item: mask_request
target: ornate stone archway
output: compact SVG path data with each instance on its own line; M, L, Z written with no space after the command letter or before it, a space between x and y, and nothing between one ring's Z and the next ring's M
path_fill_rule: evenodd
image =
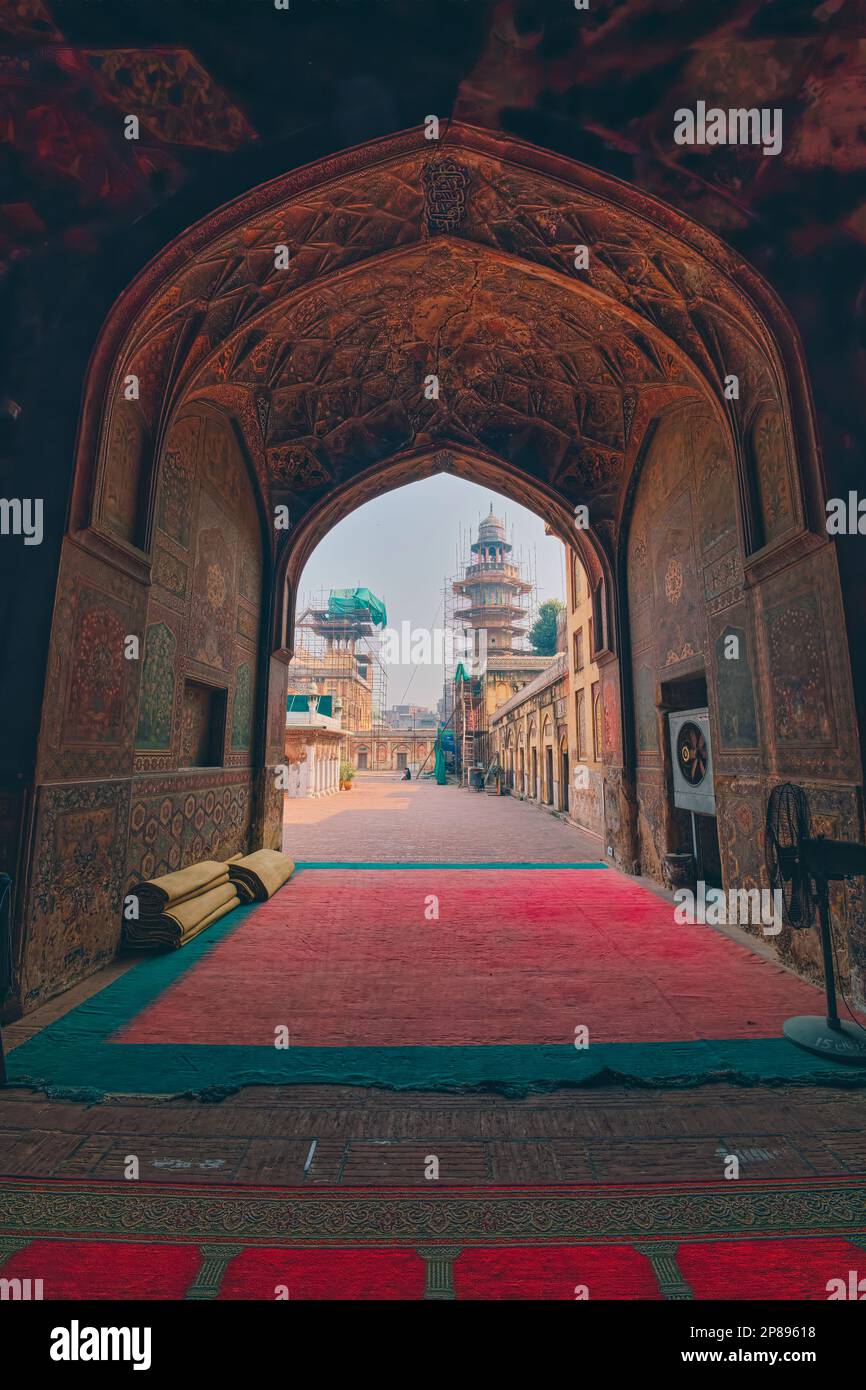
M537 511L581 554L593 590L593 655L599 666L607 844L614 862L636 868L651 845L651 778L640 792L634 780L649 725L633 578L645 544L663 544L644 516L647 489L672 421L689 421L675 437L690 498L720 497L727 526L713 537L709 569L695 561L669 589L689 596L699 641L685 633L675 661L701 657L713 683L717 618L753 632L766 614L770 627L754 637L762 729L772 726L776 697L795 699L782 648L793 619L771 616L786 600L792 575L821 573L823 622L842 621L834 555L820 529L823 486L805 374L795 330L761 279L717 239L636 189L518 141L454 124L440 147L411 130L276 178L197 224L152 262L116 305L99 340L86 385L49 665L57 709L46 708L40 744L22 958L21 999L28 1008L114 954L123 888L137 874L279 835L280 811L272 770L282 755L286 664L291 655L296 583L312 547L340 517L389 487L444 469L485 482ZM783 733L755 759L721 765L736 825L757 816L768 776L813 768ZM144 636L143 662L126 667L110 647L108 709L80 673L87 631ZM205 770L182 763L186 700L223 706L221 759ZM833 671L833 736L850 711L850 681L839 653ZM69 866L61 848L88 825L88 870ZM192 633L194 594L220 610L204 635ZM238 562L219 566L231 527L237 535ZM651 672L653 718L659 714L661 660ZM142 702L160 745L141 744ZM695 555L692 516L679 527ZM825 788L847 831L850 814ZM278 508L288 508L289 529L274 526Z

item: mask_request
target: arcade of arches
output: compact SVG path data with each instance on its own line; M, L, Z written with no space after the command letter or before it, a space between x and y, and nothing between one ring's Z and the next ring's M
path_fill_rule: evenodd
M85 391L47 660L44 714L19 836L14 1013L29 1011L115 956L122 898L132 881L281 839L281 800L275 789L298 578L318 539L357 505L399 484L443 470L486 483L541 514L560 538L578 548L595 598L595 654L602 686L605 846L618 869L660 877L662 857L680 837L668 796L665 712L703 682L710 711L724 883L748 887L763 882L761 832L769 785L786 778L806 786L821 831L861 839L861 765L839 569L822 521L826 489L797 334L775 297L734 253L670 209L616 181L515 140L452 124L445 152L432 152L420 130L380 140L281 177L217 211L157 256L115 305L95 350ZM866 927L840 888L844 977L861 1003L866 991ZM816 973L814 934L784 934L778 950L803 973ZM143 635L143 660L124 660L124 635ZM740 660L724 662L725 638L739 638ZM576 245L590 247L589 269L574 269ZM275 246L289 247L288 268L275 268ZM439 377L439 398L425 398L428 373ZM288 507L289 529L273 525L278 507ZM588 507L588 529L574 526L579 504Z

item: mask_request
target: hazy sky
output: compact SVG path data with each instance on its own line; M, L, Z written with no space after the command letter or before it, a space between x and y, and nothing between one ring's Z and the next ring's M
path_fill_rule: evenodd
M450 475L442 474L394 490L359 508L330 531L314 552L301 577L298 613L308 599L332 588L367 587L386 603L389 626L398 630L405 619L415 628L434 628L443 626L443 583L457 573L461 526L465 549L477 536L478 525L493 503L495 513L505 520L507 538L519 553L522 547L525 570L535 563L538 601L565 596L564 548L557 538L544 535L544 523L533 513L494 492ZM388 665L387 705L412 703L434 708L442 692L442 666Z

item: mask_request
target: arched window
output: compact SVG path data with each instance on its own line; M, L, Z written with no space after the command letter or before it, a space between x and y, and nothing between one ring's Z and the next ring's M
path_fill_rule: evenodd
M586 759L587 747L585 698L585 690L581 689L575 693L575 707L577 750L578 759L582 760Z
M599 683L594 683L593 688L593 731L594 757L596 761L601 761L603 750L603 709L601 692Z

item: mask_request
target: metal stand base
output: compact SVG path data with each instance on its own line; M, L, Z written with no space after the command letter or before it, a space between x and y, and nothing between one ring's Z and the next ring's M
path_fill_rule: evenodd
M826 1059L858 1065L866 1065L866 1033L851 1022L841 1021L837 1028L831 1028L823 1016L797 1016L786 1020L783 1029L785 1037L794 1044Z
M785 1037L794 1044L828 1060L858 1065L866 1065L866 1030L851 1022L839 1020L837 1011L832 936L830 917L828 880L815 876L815 891L819 909L820 933L824 970L827 1010L826 1016L797 1016L786 1020L783 1029Z

